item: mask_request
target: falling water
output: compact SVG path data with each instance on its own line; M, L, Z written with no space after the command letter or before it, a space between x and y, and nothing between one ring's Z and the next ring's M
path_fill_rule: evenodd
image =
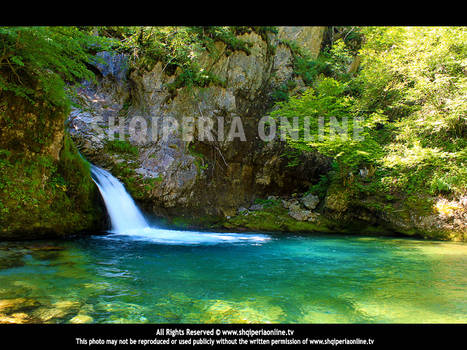
M122 236L130 236L135 239L148 240L159 243L168 244L233 243L242 242L263 242L269 240L269 236L260 234L215 233L191 231L170 230L154 227L148 224L148 223L139 209L120 181L108 172L92 164L91 169L92 177L99 189L111 220L111 238Z
M91 168L92 176L101 193L111 220L112 228L112 232L117 233L122 233L137 229L141 230L149 226L144 217L130 196L125 189L122 183L108 172L93 165Z

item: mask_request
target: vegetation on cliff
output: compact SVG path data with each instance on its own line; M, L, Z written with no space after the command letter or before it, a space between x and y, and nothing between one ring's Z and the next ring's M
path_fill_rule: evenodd
M275 117L299 118L299 139L287 138L290 146L304 152L315 150L334 159L334 170L328 174L332 190L346 193L350 206L366 208L373 212L411 216L424 217L440 211L436 204L442 199L455 200L467 194L467 137L467 105L466 101L467 81L466 77L467 33L465 28L453 27L418 28L414 27L367 27L358 30L363 39L357 57L354 48L342 39L337 40L316 60L308 65L314 77L308 79L311 86L306 92L278 103L278 109L271 114ZM333 121L338 127L347 129L347 137L334 136L328 132ZM446 237L444 227L430 228L426 234L437 238ZM315 135L315 139L307 139L304 128L306 118L311 118L311 135ZM323 122L324 134L318 139L318 125L315 121L320 118ZM360 118L361 122L358 126L359 138L354 137L355 125L351 122ZM359 69L351 72L352 62L358 59L361 63Z
M0 90L5 91L10 91L32 103L36 102L38 97L32 84L39 85L43 93L40 100L58 106L69 106L70 101L69 96L70 91L67 87L67 83L81 82L84 78L92 80L94 76L88 65L96 60L95 53L109 49L114 42L108 38L93 35L92 28L79 28L70 26L68 27L0 27Z
M102 227L103 213L98 204L98 194L90 176L89 165L81 156L69 137L65 136L64 143L58 160L47 154L36 154L27 156L7 149L0 149L0 236L11 239L19 239L35 237L60 236L65 236L82 231Z
M92 78L92 74L87 65L93 59L95 51L103 48L104 40L93 36L88 31L70 27L0 27L0 235L11 239L37 237L52 235L64 235L99 226L102 219L102 212L95 203L98 197L90 176L89 167L65 132L65 121L70 110L71 98L66 84Z

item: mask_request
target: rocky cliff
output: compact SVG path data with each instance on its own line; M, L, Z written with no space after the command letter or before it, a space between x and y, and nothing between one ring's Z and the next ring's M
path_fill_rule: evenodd
M103 55L109 64L99 66L102 75L99 84L81 90L81 103L88 108L73 111L70 118L72 122L71 135L89 160L108 169L125 182L133 196L151 212L157 215L169 217L196 217L200 220L214 221L235 215L240 206L250 206L255 199L273 195L288 195L295 192L302 192L324 172L329 168L328 160L318 154L302 156L299 168L287 168L288 160L284 155L285 145L279 142L263 142L258 137L258 122L272 106L272 93L285 82L293 81L296 90L305 85L293 71L293 54L286 43L289 39L299 43L313 55L318 55L324 27L279 28L278 34L261 35L253 31L239 37L250 44L249 52L229 50L224 42L216 42L216 55L202 55L199 64L224 83L212 83L208 86L170 88L181 70L170 72L162 62L158 62L148 70L144 67L128 69L124 55ZM226 134L239 117L244 131L244 140L240 137L229 140L202 140L196 135L192 141L184 141L178 130L171 131L164 139L160 132L151 135L155 122L173 119L181 125L184 117L192 117L196 126L202 120L211 120L216 124L221 117ZM125 135L129 134L133 121L143 119L146 137L113 140L109 125L122 125ZM214 124L213 133L219 131L219 125ZM98 120L97 128L91 125Z
M26 239L46 237L67 236L86 230L101 229L105 218L99 204L99 197L90 177L87 163L82 159L73 143L65 132L64 124L68 114L67 110L52 105L43 98L43 91L36 85L35 102L2 90L0 97L0 239Z
M294 47L307 52L313 58L319 54L325 27L280 27L277 33L261 33L251 30L239 35L239 39L249 43L249 50L234 50L222 41L215 42L215 51L197 58L202 69L217 78L206 86L184 86L177 83L184 72L181 68L173 69L168 62L157 61L150 65L129 64L127 55L110 53L101 55L107 63L95 66L100 82L81 88L79 95L80 109L74 109L70 115L71 135L81 151L90 161L109 170L123 181L132 195L148 212L182 226L214 227L218 228L301 232L306 231L382 234L399 233L437 239L466 240L466 202L462 199L455 203L455 208L445 213L434 213L409 205L404 200L396 201L394 205L384 205L382 198L356 198L348 189L328 184L321 196L308 193L310 186L319 184L320 176L330 171L330 160L317 153L301 154L293 151L277 138L267 143L257 136L259 121L273 109L275 93L285 87L292 94L305 88L304 82L294 69ZM196 135L189 140L180 132L186 118L191 118L196 130L206 123L212 126L213 141ZM220 132L238 131L238 119L243 128L241 136L233 139L217 137ZM160 127L166 121L175 121L176 126L169 127L164 135ZM299 157L296 166L290 166L290 157ZM421 197L416 203L424 203Z

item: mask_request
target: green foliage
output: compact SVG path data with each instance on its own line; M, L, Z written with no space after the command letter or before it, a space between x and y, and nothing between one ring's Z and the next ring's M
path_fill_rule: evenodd
M466 99L467 83L466 73L467 45L467 30L462 27L364 27L357 31L366 37L359 50L348 44L344 34L327 47L316 60L311 60L300 52L296 52L296 70L311 87L302 95L277 103L278 109L271 114L276 118L299 119L299 137L297 141L288 135L287 142L291 147L303 152L315 150L334 159L337 163L337 170L331 173L333 180L352 187L363 193L379 195L385 193L392 198L392 193L458 195L467 193L466 155L467 107ZM327 131L332 117L341 126L346 117L350 122L346 128L350 137L346 138L335 137ZM321 138L307 139L304 132L304 122L307 117L311 119L311 135L319 135L316 121L322 118L325 132ZM357 52L361 59L361 65L356 75L347 75L347 70ZM354 127L350 121L360 116L364 121L359 125L360 139L352 138ZM360 169L370 169L368 176L358 176Z
M177 73L176 79L167 86L174 93L179 87L204 87L212 84L224 86L225 82L211 72L212 66L204 66L200 60L206 53L215 63L222 54L230 55L233 51L242 51L249 56L252 43L238 36L255 31L267 42L270 49L267 33L277 33L277 29L273 27L219 26L162 26L158 27L150 26L142 27L101 27L97 29L101 35L118 38L120 44L118 50L129 53L134 67L142 67L149 70L158 62L162 62L164 71L170 75ZM221 42L225 44L225 49L221 52L214 43Z
M331 26L327 27L325 31L322 45L324 49L332 48L336 42L340 41L344 42L345 45L352 53L357 54L362 44L364 37L362 32L364 28L356 26Z
M169 91L176 92L174 91L182 87L186 87L191 88L196 86L201 87L205 87L212 83L221 86L225 86L225 82L220 79L215 75L210 72L204 72L203 68L198 69L189 69L181 72L172 83L167 84Z
M164 180L161 174L158 177L152 178L145 177L135 172L137 165L135 162L127 161L123 161L112 165L111 173L121 180L133 198L137 200L143 200L147 199L150 195L151 191L156 187Z
M298 119L298 139L294 138L290 134L286 134L288 144L293 148L303 151L310 151L314 149L327 156L334 158L351 171L355 171L359 166L368 165L374 162L380 157L381 149L378 144L371 136L371 131L375 124L376 115L364 121L357 123L354 98L346 95L346 84L331 78L323 78L316 85L315 89L309 89L301 96L292 97L286 102L278 103L279 109L270 113L272 117L277 119L283 129L282 118L286 118L292 125L294 117Z
M282 153L280 156L287 159L287 165L285 166L292 168L297 167L300 163L300 158L302 150L301 151L299 147L287 147Z
M266 199L256 198L254 202L255 204L259 204L263 206L265 208L269 208L275 206L279 206L281 203L280 199Z
M71 184L73 185L68 185L67 194L77 202L80 203L86 203L88 199L89 193L93 192L94 185L91 180L90 163L83 158L67 133L65 133L64 144L60 154L60 161L57 169L59 174L55 179L60 183L67 184Z
M237 37L237 35L243 32L247 32L251 29L247 27L210 26L205 27L190 27L191 30L198 35L198 40L200 40L207 49L211 51L215 51L214 44L217 40L226 44L228 50L233 51L243 51L247 54L250 54L251 43L248 42Z
M328 175L320 175L320 177L319 181L315 184L310 186L308 193L311 193L318 196L321 200L325 198L327 191L328 188L330 184L330 179Z
M211 84L224 85L225 83L210 71L211 67L204 67L200 62L201 55L207 54L216 60L222 54L216 47L215 42L224 42L227 55L233 51L243 51L247 54L250 54L251 43L238 37L238 35L255 30L261 33L265 33L274 29L260 27L256 28L244 27L214 26L201 27L197 26L187 27L181 26L169 27L112 27L110 35L121 37L120 50L129 53L135 66L151 69L156 62L162 62L166 73L173 74L179 69L176 80L168 86L173 91L183 86L191 87L198 86L203 87ZM109 28L100 28L101 34L109 34Z
M0 90L11 91L33 103L36 101L35 90L41 89L44 95L43 100L58 106L68 106L69 100L65 92L65 83L78 82L84 79L92 79L93 75L86 65L94 59L93 57L96 52L110 48L111 40L92 35L86 30L81 30L75 27L0 27Z
M288 81L280 85L277 89L272 92L272 99L274 102L287 101L288 101L289 97L289 92L297 86L296 82L292 80L288 80Z
M202 170L204 170L208 169L209 165L209 163L206 159L205 155L202 153L196 151L194 145L190 143L187 147L188 153L194 157L194 164L196 165L197 169L198 175L201 174Z
M111 141L107 141L105 145L105 149L108 151L113 152L120 154L125 154L133 156L138 156L139 152L138 147L132 145L129 141L125 140L113 140Z
M14 233L16 238L36 230L39 236L51 232L64 235L91 227L99 219L101 214L94 203L95 187L92 182L89 171L89 165L79 154L76 148L67 135L58 161L47 155L36 154L32 158L20 153L14 153L7 150L0 150L0 232L8 234Z
M457 194L465 193L467 185L465 174L465 154L467 123L467 106L465 95L467 88L467 79L465 75L467 48L466 40L467 32L465 28L453 27L420 28L412 27L406 28L366 29L368 43L363 50L363 69L359 78L362 82L363 90L359 103L362 110L374 110L376 101L378 107L394 125L394 139L385 146L386 154L382 160L381 165L394 171L409 173L409 179L417 179L417 174L425 174L424 178L419 178L419 189L426 189L432 193Z
M300 76L307 86L313 86L320 76L332 77L339 80L346 81L352 77L347 71L355 56L355 46L354 41L344 37L349 40L340 39L334 42L332 46L327 46L322 49L317 58L312 57L310 53L305 50L293 41L284 40L281 42L289 46L294 58L294 71L295 75ZM349 37L353 40L353 35Z

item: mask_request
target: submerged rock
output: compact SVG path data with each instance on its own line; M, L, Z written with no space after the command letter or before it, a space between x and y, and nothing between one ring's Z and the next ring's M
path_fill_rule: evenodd
M39 302L33 299L23 298L17 298L13 299L6 299L0 300L0 313L14 313L12 312L27 310L39 306L40 304Z
M44 306L34 311L33 315L38 319L43 322L48 322L57 319L62 319L74 313L79 308L80 304L79 302L67 300L63 300L65 301L60 301L56 302L50 306Z
M269 300L259 299L255 301L246 300L239 302L224 300L209 300L203 301L206 305L203 309L203 315L202 322L211 323L221 323L225 322L230 323L276 323L281 321L285 315L283 309L274 304Z
M70 320L69 322L75 324L92 323L94 320L91 316L83 314L79 314L77 315L71 319Z
M27 248L33 251L60 251L65 249L65 248L61 246L43 245L34 245L32 246L28 246Z
M24 266L24 262L23 258L24 254L20 252L8 252L0 251L0 270Z
M28 323L31 321L29 316L25 313L15 313L10 315L6 315L0 314L0 324L19 324Z

